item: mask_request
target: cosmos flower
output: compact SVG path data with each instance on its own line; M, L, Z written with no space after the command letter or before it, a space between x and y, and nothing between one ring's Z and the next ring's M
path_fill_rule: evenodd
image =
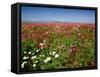
M55 50L54 52L52 52L53 57L56 53Z
M72 28L75 30L78 28L74 27Z
M24 60L29 59L29 57L24 56L23 59Z
M31 59L34 59L38 56L34 55L36 56L32 56Z
M47 57L44 61L46 63L51 60L51 57Z
M59 56L59 54L57 54L56 53L55 58L58 58Z
M24 55L25 54L28 52L24 51Z
M32 52L28 52L29 56L31 53Z
M79 36L82 34L78 33L78 37Z
M33 51L32 55L36 54L34 53Z
M36 52L39 52L40 50L41 49L37 49Z
M24 68L24 65L28 63L25 61L21 64L21 68Z
M51 55L52 55L52 52L48 53Z
M43 46L43 43L38 44L41 46Z
M45 33L48 34L48 32Z
M39 45L42 50L44 48L44 44L46 43L40 43Z
M47 40L43 40L43 43L47 42L45 41Z
M79 31L79 28L77 27L73 27L74 30Z
M38 63L37 59L35 62L36 63Z
M36 64L33 64L33 67L36 67Z

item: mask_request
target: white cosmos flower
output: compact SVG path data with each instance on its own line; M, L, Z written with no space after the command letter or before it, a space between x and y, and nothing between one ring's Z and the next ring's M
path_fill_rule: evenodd
M39 49L37 49L36 52L39 52Z
M24 61L21 65L21 68L24 68L24 65L28 62Z
M32 56L31 59L33 59L37 57L36 55L34 56Z
M31 52L28 52L28 54L31 54Z
M50 61L51 59L51 57L47 57L47 60Z
M36 64L33 64L33 67L36 67Z
M38 45L42 46L45 44L41 43Z
M44 44L46 41L47 40L43 40Z
M41 49L43 49L43 48L45 44L46 43L39 43Z
M52 52L50 52L50 55L52 55Z
M47 57L44 61L46 63L51 60L51 57Z
M52 55L55 55L56 54L55 50L53 53L52 51Z
M29 59L29 57L25 56L24 55L23 60Z
M38 63L37 59L35 62L36 63Z
M33 51L32 55L36 54L34 53Z
M28 52L24 51L24 55L25 54Z
M49 53L51 54L49 55L53 55L53 56L57 53L54 51Z
M57 54L56 53L55 58L58 58L59 56L59 54Z

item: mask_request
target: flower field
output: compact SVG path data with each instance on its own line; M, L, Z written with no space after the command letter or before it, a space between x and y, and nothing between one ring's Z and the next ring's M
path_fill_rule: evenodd
M54 69L71 68L75 68L88 67L92 67L94 68L96 66L95 61L95 26L94 24L90 24L72 23L62 23L58 22L52 23L47 23L43 22L45 23L26 23L22 24L21 43L21 70L24 71L31 72L29 71L40 70Z

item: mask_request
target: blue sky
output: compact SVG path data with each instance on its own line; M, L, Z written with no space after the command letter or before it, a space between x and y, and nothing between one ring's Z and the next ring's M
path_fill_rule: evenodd
M83 23L95 23L95 10L87 10L73 9L68 9L58 8L54 8L40 7L36 7L26 6L22 6L21 9L21 18L22 22L27 22L25 21L29 22L27 21L32 22L52 22L56 21L63 22L75 22L78 23L76 22Z

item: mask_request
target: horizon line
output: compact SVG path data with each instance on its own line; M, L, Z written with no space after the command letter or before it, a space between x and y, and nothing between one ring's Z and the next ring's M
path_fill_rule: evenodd
M22 23L51 23L49 22L54 23L52 22L61 23L78 23L91 24L95 24L95 21L94 23L90 22L75 22L63 21L22 21Z

